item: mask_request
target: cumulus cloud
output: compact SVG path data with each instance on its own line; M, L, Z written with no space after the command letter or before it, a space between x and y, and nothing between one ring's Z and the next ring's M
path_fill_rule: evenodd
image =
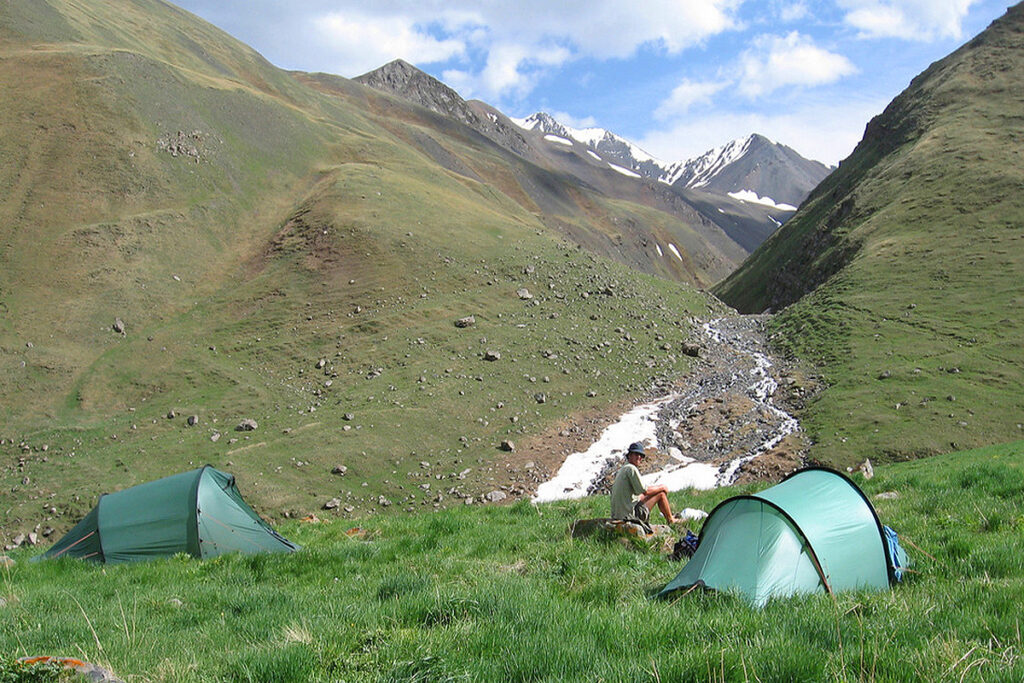
M795 31L785 36L761 36L755 39L752 47L740 55L738 89L743 95L753 98L765 96L781 88L789 86L813 86L831 83L856 72L856 67L845 57L817 46L811 39Z
M703 0L681 3L676 0L646 0L640 3L623 3L619 0L564 0L555 4L545 0L521 0L516 3L480 3L475 0L421 0L382 0L371 4L360 0L334 0L314 21L321 38L330 43L342 75L356 75L398 57L420 64L438 63L464 56L463 63L449 72L466 92L485 97L521 96L529 92L548 69L556 68L573 59L588 57L601 60L628 57L644 47L675 54L735 26L740 0Z
M178 0L183 6L202 10L206 15L231 17L234 24L247 27L245 37L261 46L272 60L289 68L328 70L351 78L400 57L420 66L443 63L459 91L499 100L520 97L532 90L544 75L576 59L627 59L643 49L675 55L725 31L739 28L738 14L745 0L650 0L628 3L617 0L519 0L514 3L470 0L297 0L288 4L276 0Z
M740 0L695 0L681 3L676 0L648 0L636 3L624 3L619 0L562 0L554 4L547 0L521 0L515 3L480 3L476 0L449 0L449 2L426 2L418 5L417 21L430 21L442 16L474 17L478 25L486 25L495 43L514 42L527 47L557 43L570 48L574 54L602 59L628 57L641 46L648 45L674 53L697 44L709 37L735 27ZM384 10L397 4L407 7L411 2L376 4Z
M411 62L427 63L444 61L465 53L467 44L463 38L439 38L418 27L416 23L408 17L397 15L385 17L370 17L349 12L335 12L318 17L314 22L321 38L333 47L333 58L341 64L339 71L351 75L357 75L376 68L396 58L402 58Z
M715 95L730 85L728 81L715 81L695 82L685 78L680 84L673 89L669 97L658 106L653 114L657 120L664 120L687 113L692 106L710 104Z
M871 38L883 38L888 37L920 41L929 41L942 38L960 38L962 34L962 23L970 8L977 0L838 0L838 4L845 13L845 21L859 30L862 37Z
M572 114L565 112L556 110L548 112L554 119L566 126L577 130L598 127L598 121L592 116L578 117Z
M548 24L545 30L561 32L586 55L604 58L630 56L639 46L649 44L674 53L700 43L707 38L735 27L737 22L734 13L741 3L734 0L702 0L694 2L679 2L675 0L645 0L641 2L625 3L620 0L600 0L596 2L582 2L578 0L558 3L531 0L528 4L537 4L537 14L548 14L544 22Z
M529 47L514 43L502 43L492 46L489 52L486 63L477 80L484 94L498 96L504 93L511 93L517 96L523 96L534 88L536 81L546 68L561 66L572 57L569 50L560 46L539 46Z
M720 93L737 94L750 100L763 98L782 88L800 86L807 87L827 85L856 72L856 68L846 57L819 47L809 38L794 31L785 36L762 35L752 40L752 46L739 55L735 64L722 69L719 79L704 81L682 80L665 100L660 103L653 113L656 120L667 121L686 115L695 105L710 105Z
M443 81L465 97L489 99L501 97L521 98L532 91L547 69L561 67L571 56L569 51L559 46L540 47L535 51L528 51L518 44L500 44L491 46L483 68L476 72L460 69L452 69L443 71Z
M779 17L783 22L790 23L803 19L809 15L809 9L804 2L793 2L783 5L779 10Z

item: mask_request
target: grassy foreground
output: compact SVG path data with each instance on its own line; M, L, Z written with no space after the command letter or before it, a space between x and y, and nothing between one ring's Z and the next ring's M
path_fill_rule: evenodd
M1018 606L1024 598L1024 559L1019 552L1024 516L1024 441L878 468L874 479L860 482L882 518L908 540L916 571L892 592L848 594L776 601L756 612L735 596L695 592L667 602L652 597L681 568L656 549L629 547L610 540L570 540L565 533L571 519L605 514L606 499L596 498L540 506L468 507L415 516L374 516L355 533L351 522L283 525L280 530L305 548L291 556L231 556L205 562L179 557L147 564L98 567L75 561L29 564L25 553L14 553L18 564L0 573L0 652L15 656L45 654L74 656L105 665L130 681L625 680L1020 680L1024 675ZM748 488L673 495L673 502L706 509ZM897 491L896 499L875 499L877 493Z

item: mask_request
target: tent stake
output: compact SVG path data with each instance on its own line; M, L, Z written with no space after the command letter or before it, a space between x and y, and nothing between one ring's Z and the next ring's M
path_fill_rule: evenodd
M900 537L909 545L937 563L942 564L942 562L938 560L930 554L923 550L904 535Z

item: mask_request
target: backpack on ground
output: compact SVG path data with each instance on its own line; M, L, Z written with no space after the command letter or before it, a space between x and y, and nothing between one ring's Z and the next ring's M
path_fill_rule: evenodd
M692 557L699 545L699 537L687 528L685 534L675 544L670 559L677 561Z

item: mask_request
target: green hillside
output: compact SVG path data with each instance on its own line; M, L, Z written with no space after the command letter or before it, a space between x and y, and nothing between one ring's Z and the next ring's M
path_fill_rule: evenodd
M65 529L93 504L95 495L208 462L240 475L259 509L271 516L304 515L338 497L337 514L429 509L474 501L521 476L522 454L570 414L598 412L636 400L688 370L689 317L724 310L719 302L679 282L711 282L709 267L723 268L715 249L669 262L659 279L621 263L637 237L622 226L649 224L686 248L701 246L681 219L624 199L602 195L520 159L448 120L349 81L282 72L230 37L167 3L129 0L83 3L57 1L0 4L0 348L0 485L11 494L4 507L3 538L32 530ZM257 431L236 431L245 418L257 421ZM472 315L472 327L454 325ZM499 448L513 440L515 454Z
M1024 597L1024 565L1019 548L1024 500L1024 442L878 468L870 481L856 477L884 523L895 527L914 564L903 582L887 592L853 592L778 600L757 611L736 596L696 591L664 601L653 597L681 568L660 549L626 545L612 539L571 540L565 532L572 520L606 513L607 496L536 506L461 507L428 515L379 516L359 522L284 523L278 529L304 548L293 555L227 556L200 562L183 556L152 562L101 567L70 559L30 564L25 550L14 553L16 565L0 571L0 674L14 667L7 658L45 654L73 656L108 667L125 680L185 683L204 681L643 681L1012 681L1024 676L1019 606ZM672 495L673 504L710 509L724 498L753 488Z
M782 310L772 324L777 345L821 366L829 386L803 417L821 459L847 464L868 457L895 459L930 455L1022 436L1024 362L1019 341L1024 337L1024 244L1024 195L1022 91L1019 73L1024 64L1024 6L1017 5L978 37L924 72L868 126L863 140L849 158L816 189L794 217L714 291L742 311Z

